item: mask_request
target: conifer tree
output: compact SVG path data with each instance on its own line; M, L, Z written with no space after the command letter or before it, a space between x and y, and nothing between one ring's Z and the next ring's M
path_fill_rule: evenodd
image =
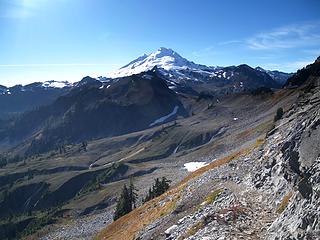
M127 185L124 185L119 199L118 200L116 207L116 209L114 215L114 220L116 220L122 216L132 211L136 206L136 201L137 195L135 191L136 191L134 186L133 183L132 179L130 179L130 184L128 189Z
M164 177L160 180L158 179L160 178L156 178L154 183L151 189L150 187L148 193L146 196L143 200L143 202L146 202L158 196L159 196L168 190L170 186L170 184L168 183L172 182Z
M274 122L275 122L281 119L284 113L283 108L279 107L281 108L278 108L276 114L274 118Z
M116 209L114 215L114 220L116 220L122 216L132 211L132 205L130 201L130 196L129 191L126 185L123 186L122 192L119 199L118 200L116 207Z
M131 204L133 209L136 208L136 203L137 195L136 190L133 184L133 180L134 179L130 178L129 194L129 200Z

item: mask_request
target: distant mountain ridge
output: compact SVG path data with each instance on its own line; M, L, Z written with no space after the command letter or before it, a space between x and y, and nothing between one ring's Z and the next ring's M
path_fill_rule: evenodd
M57 81L53 80L42 82L35 82L30 84L24 85L16 85L12 87L8 87L0 85L0 119L2 118L6 119L21 113L43 106L48 105L55 101L57 98L66 94L72 90L78 88L80 88L85 85L89 85L93 84L98 85L102 85L101 81L93 78L88 77L84 77L81 81L75 83L71 83L67 81Z
M233 76L231 70L245 65L221 67L222 66L208 66L195 63L186 59L170 48L161 47L156 51L150 54L145 54L141 56L122 67L117 71L106 74L106 77L101 76L93 79L102 82L110 81L112 79L129 76L150 70L156 66L164 74L178 82L181 80L194 80L192 81L209 80L205 78L215 79L216 78L230 80ZM71 88L79 85L82 80L78 82L71 83L67 81L60 81L51 80L43 82L36 82L25 85L16 85L12 87L7 87L0 84L0 95L8 95L18 91L32 91L38 88L43 88L47 89L56 88ZM256 67L255 70L266 73L279 84L284 84L287 79L293 75L293 73L287 73L275 70L267 70L260 67ZM202 78L195 76L198 74L202 75Z
M0 118L9 118L16 115L21 113L41 106L46 105L51 103L59 97L67 93L71 88L71 84L67 82L49 81L43 83L41 82L37 82L23 86L22 85L18 85L11 87L0 86Z
M293 76L294 73L287 73L276 70L266 70L260 67L256 67L255 69L266 73L276 81L281 84L284 85L288 79L289 78L292 76Z
M224 80L232 80L234 76L234 70L243 65L223 67L219 66L207 66L195 63L184 58L172 49L161 47L156 51L148 55L144 54L118 70L107 75L110 78L116 78L139 73L149 70L156 66L161 70L163 74L170 78L174 83L178 83L190 81L199 82L208 82ZM271 87L280 87L276 85L283 85L285 82L292 74L278 71L274 71L266 70L258 67L253 70L265 73L271 77L270 84Z
M207 66L195 63L186 59L173 50L168 48L161 47L156 51L150 54L145 54L132 61L118 70L103 77L94 78L88 77L84 77L81 81L73 83L66 81L58 81L52 80L44 82L36 82L24 86L20 85L16 85L12 87L0 86L0 118L6 118L41 106L50 104L59 97L73 90L81 88L85 85L89 84L101 87L105 82L112 83L117 81L122 77L130 76L151 70L156 67L159 73L163 75L166 80L168 87L176 91L192 91L190 88L196 87L202 84L204 89L209 84L212 93L216 95L222 95L230 93L246 91L261 87L278 88L282 87L286 81L292 74L285 73L278 71L271 71L260 68L261 67L253 68L244 64L237 66L220 67Z
M65 141L70 142L77 142L89 139L120 135L148 128L175 119L179 116L185 117L189 115L175 92L169 89L165 81L157 71L154 70L143 73L123 78L110 86L108 83L102 84L94 78L87 77L82 80L83 85L79 82L80 87L73 88L70 92L60 97L51 104L22 114L19 118L15 119L9 128L5 125L2 129L0 124L0 140L12 142L28 139L32 140L31 144L26 151L27 155L43 152L57 147Z
M68 88L73 86L73 84L67 81L62 81L48 80L50 81L40 82L36 82L25 85L21 85L19 84L11 87L7 87L2 85L0 85L0 95L9 95L13 93L15 93L19 91L34 91L40 88L46 89L57 88Z

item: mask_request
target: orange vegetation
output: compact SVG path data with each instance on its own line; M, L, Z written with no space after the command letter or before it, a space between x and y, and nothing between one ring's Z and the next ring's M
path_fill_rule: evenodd
M148 202L112 223L96 236L96 239L119 240L132 240L136 239L138 233L145 227L160 218L170 213L175 210L176 204L180 197L185 187L187 182L201 175L209 170L220 166L228 163L242 156L247 154L256 147L262 143L261 141L257 141L253 146L248 147L230 155L223 158L217 160L205 166L190 174L184 179L179 183L167 192L160 196Z
M284 211L288 204L290 199L291 199L292 195L292 192L289 192L289 193L285 195L277 209L276 212L280 214Z

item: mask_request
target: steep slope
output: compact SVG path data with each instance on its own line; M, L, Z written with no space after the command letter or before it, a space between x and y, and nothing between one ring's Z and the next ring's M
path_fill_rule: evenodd
M90 85L101 86L103 82L108 82L113 83L112 79L102 78L92 78L88 76L77 82L71 83L67 81L57 81L53 80L42 82L35 82L24 86L20 85L16 85L12 87L0 86L0 118L6 119L12 117L16 116L26 111L32 110L42 106L48 105L52 103L59 97L64 95L68 93L72 90L76 91L81 89Z
M26 152L27 155L46 151L59 146L65 142L75 142L84 141L93 138L99 138L109 136L114 136L136 131L150 127L171 120L175 119L179 116L187 116L187 113L174 92L167 87L166 83L156 71L150 71L145 73L124 78L112 84L109 82L104 85L100 82L94 79L87 77L80 82L78 87L73 89L69 94L61 97L52 104L24 114L10 125L11 127L2 129L1 136L1 141L12 142L21 141L21 139L27 139L29 143Z
M254 181L256 186L263 191L267 191L271 194L269 200L279 204L278 212L281 214L273 223L267 233L268 239L318 239L320 235L320 230L319 226L320 216L319 212L320 204L320 194L319 196L320 182L319 172L320 166L320 90L320 62L318 61L302 69L288 81L288 86L299 86L300 95L297 102L291 107L269 135L268 141L264 148L263 157L266 161L261 163L262 167L255 176Z
M316 61L314 63L307 66L297 71L297 73L295 74L290 78L288 80L284 86L284 87L289 88L293 88L298 87L304 84L307 84L307 81L311 82L317 80L313 79L320 75L320 67L319 69L320 61L320 57L318 57Z

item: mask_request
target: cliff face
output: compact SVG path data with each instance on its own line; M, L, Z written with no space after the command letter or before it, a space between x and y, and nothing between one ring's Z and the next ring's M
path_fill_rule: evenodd
M293 105L282 120L280 120L276 127L270 134L264 147L263 156L268 162L257 166L257 169L262 166L255 176L254 184L262 191L266 191L270 193L270 200L275 203L282 202L284 208L286 200L290 200L286 209L279 209L281 215L276 219L268 230L268 239L286 239L290 237L294 239L318 239L320 236L320 191L320 95L320 76L313 74L308 76L306 84L301 88L301 92L297 102ZM315 69L315 65L311 66ZM274 197L271 193L275 193ZM319 67L317 71L319 74Z

